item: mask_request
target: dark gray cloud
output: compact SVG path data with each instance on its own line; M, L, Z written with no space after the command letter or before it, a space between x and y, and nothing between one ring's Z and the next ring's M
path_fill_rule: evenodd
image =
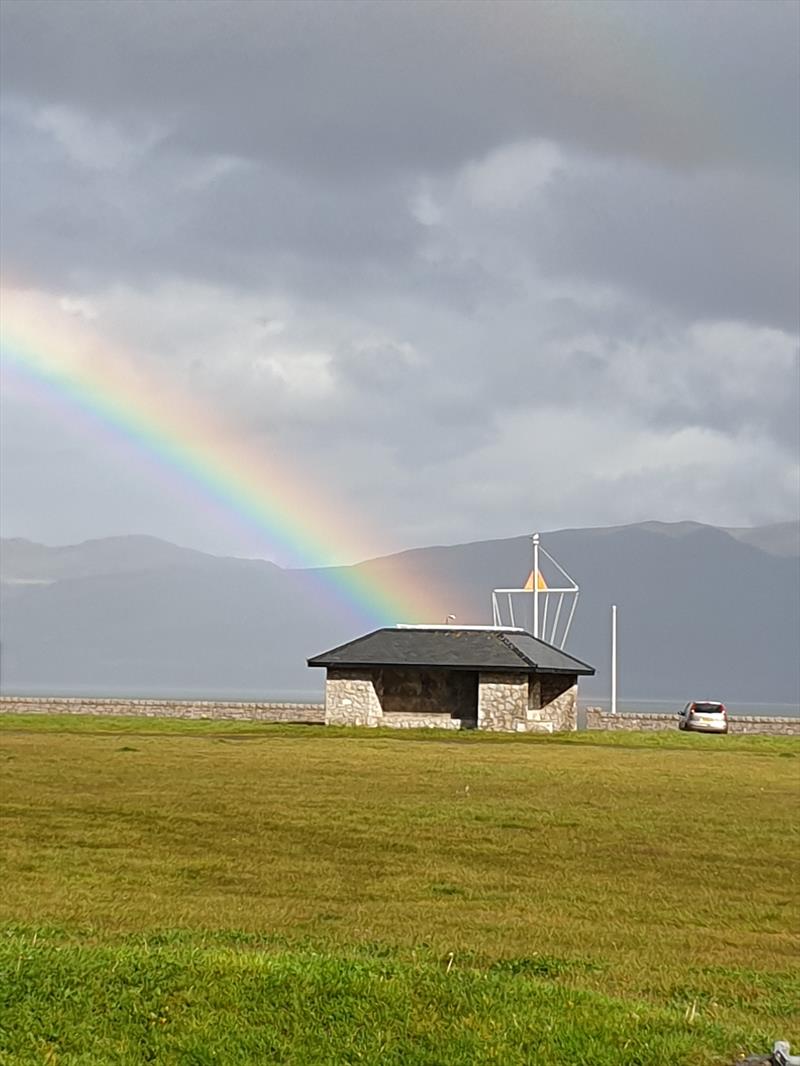
M790 2L720 4L687 2L642 5L637 2L530 4L507 2L461 5L433 0L387 3L364 0L262 4L217 0L153 3L29 0L5 0L2 66L5 87L37 101L56 100L100 117L148 116L176 141L197 151L284 159L300 169L347 173L347 181L374 170L446 169L509 141L538 135L586 147L603 154L631 154L681 166L744 159L754 166L790 165L795 159L798 6Z
M110 275L139 282L170 275L258 284L304 284L330 290L335 270L339 284L369 281L371 270L412 255L416 225L406 210L408 187L393 181L370 187L331 187L318 177L289 174L263 162L249 163L221 156L202 158L175 154L170 145L129 142L123 136L109 145L91 146L92 126L71 113L55 110L43 117L20 105L6 108L3 196L4 256L17 267L59 284L95 285ZM88 165L85 157L94 152L95 159Z
M674 305L693 318L739 318L772 323L796 332L800 323L800 203L795 182L720 170L692 177L637 166L598 172L592 167L553 183L544 208L546 223L540 226L532 244L543 269L620 285Z
M512 532L530 525L690 517L734 525L789 517L796 507L798 407L798 5L788 2L415 3L51 2L4 0L0 35L3 127L0 211L4 278L38 291L43 305L90 317L97 330L228 420L251 445L329 485L353 514L375 512L394 538L375 547ZM43 440L17 397L8 425L4 517L10 531L51 539L131 530L158 533L220 550L267 550L222 526L200 533L188 507L163 494L146 463L116 463L62 426L57 439Z

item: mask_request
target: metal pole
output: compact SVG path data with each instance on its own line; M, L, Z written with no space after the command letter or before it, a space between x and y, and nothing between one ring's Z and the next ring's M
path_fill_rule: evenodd
M559 620L564 598L564 593L561 591L559 598L553 622L552 637L551 643L557 646L558 636L558 628Z
M611 612L611 627L612 631L611 636L611 713L616 715L617 711L617 609L616 605L612 605Z
M533 548L533 636L539 638L539 534L535 532L532 536Z
M576 609L579 596L579 591L576 591L574 595L572 603L560 647L563 649L566 643L571 627L571 626Z

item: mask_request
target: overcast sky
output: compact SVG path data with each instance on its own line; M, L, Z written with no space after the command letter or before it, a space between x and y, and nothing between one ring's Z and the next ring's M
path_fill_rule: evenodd
M243 441L278 463L288 456L310 491L323 483L357 524L371 525L375 552L555 528L658 519L747 526L798 517L798 133L800 6L794 2L411 2L285 3L2 0L2 278L92 328L226 421ZM64 411L46 409L18 388L6 388L3 411L2 532L55 544L118 533L148 533L215 552L272 555L270 537L169 491L146 458L102 441Z

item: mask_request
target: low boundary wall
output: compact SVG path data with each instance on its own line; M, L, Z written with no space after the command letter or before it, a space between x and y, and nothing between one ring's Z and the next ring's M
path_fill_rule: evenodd
M609 711L589 706L586 710L586 729L612 731L619 730L638 731L678 730L677 715L658 713L623 713L613 714ZM800 736L800 719L787 716L730 716L728 720L730 734L754 734Z
M0 714L52 714L128 717L200 719L309 724L323 724L325 716L323 703L261 702L238 702L218 701L114 698L54 697L33 697L1 696L0 701Z
M118 698L0 696L0 714L34 714L226 720L307 724L325 724L325 703L181 700ZM601 708L587 707L586 712L586 730L602 730L652 731L677 730L677 716L660 713L634 713L614 714ZM787 716L730 716L729 727L731 733L800 736L800 719ZM411 726L410 716L399 715L393 725ZM449 728L458 728L454 722Z

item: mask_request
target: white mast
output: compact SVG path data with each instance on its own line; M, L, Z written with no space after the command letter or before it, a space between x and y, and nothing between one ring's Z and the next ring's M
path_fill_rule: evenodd
M611 613L611 714L617 714L617 606L612 604Z
M493 625L498 627L509 626L514 629L517 625L514 607L514 598L530 596L532 601L532 616L530 629L535 637L563 649L570 631L579 595L579 586L540 542L540 533L530 534L532 553L532 570L530 579L520 588L497 588L492 591L492 611ZM541 576L542 555L552 575L546 579ZM522 612L523 618L527 609L527 602L523 600ZM565 599L569 605L562 613Z
M533 636L539 638L539 532L532 534L533 552Z

